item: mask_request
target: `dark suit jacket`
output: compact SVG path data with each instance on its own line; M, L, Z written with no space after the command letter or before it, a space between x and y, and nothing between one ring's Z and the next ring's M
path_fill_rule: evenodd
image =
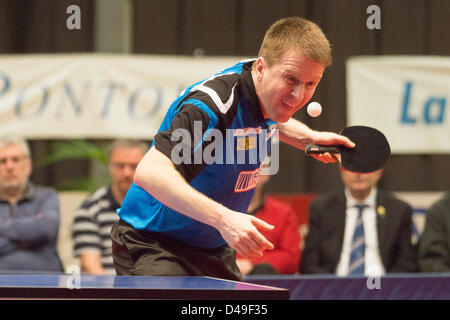
M304 249L302 254L300 272L305 274L310 273L321 273L334 274L342 252L346 214L346 202L344 189L316 197L310 204L309 217L309 230L307 235ZM396 198L391 194L378 189L377 200L377 208L384 206L385 214L377 214L377 230L381 260L387 273L400 272L418 272L417 253L411 242L411 222L412 208L406 203Z

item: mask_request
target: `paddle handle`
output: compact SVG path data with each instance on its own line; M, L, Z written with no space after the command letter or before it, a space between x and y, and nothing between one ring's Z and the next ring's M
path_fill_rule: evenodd
M332 154L339 153L340 153L339 149L335 146L316 145L312 145L310 144L305 146L305 153L308 154L319 154L328 152Z

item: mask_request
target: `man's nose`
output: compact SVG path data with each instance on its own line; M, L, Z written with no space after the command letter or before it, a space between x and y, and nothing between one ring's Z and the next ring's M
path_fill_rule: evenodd
M291 94L296 103L298 103L302 101L304 97L305 89L304 85L302 84L298 84L300 85L295 86L292 90Z
M6 162L6 167L8 170L12 170L15 167L16 163L15 161L11 159L7 159Z
M135 170L133 166L129 165L125 165L123 171L124 169L124 175L126 175L128 177L133 177L134 175Z

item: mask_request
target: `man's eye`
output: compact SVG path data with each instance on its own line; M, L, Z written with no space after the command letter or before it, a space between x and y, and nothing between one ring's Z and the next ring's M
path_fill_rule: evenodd
M294 77L290 76L285 76L285 80L289 83L293 83L292 84L296 83L296 79Z

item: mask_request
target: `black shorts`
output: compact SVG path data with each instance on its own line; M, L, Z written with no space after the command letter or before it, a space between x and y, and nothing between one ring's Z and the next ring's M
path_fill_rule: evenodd
M141 230L137 230L127 223L121 220L114 224L111 231L113 260L117 275L138 276L207 276L238 281L242 281L242 276L236 263L236 251L227 244L218 248L206 249L197 248L186 244L174 238L163 234Z

